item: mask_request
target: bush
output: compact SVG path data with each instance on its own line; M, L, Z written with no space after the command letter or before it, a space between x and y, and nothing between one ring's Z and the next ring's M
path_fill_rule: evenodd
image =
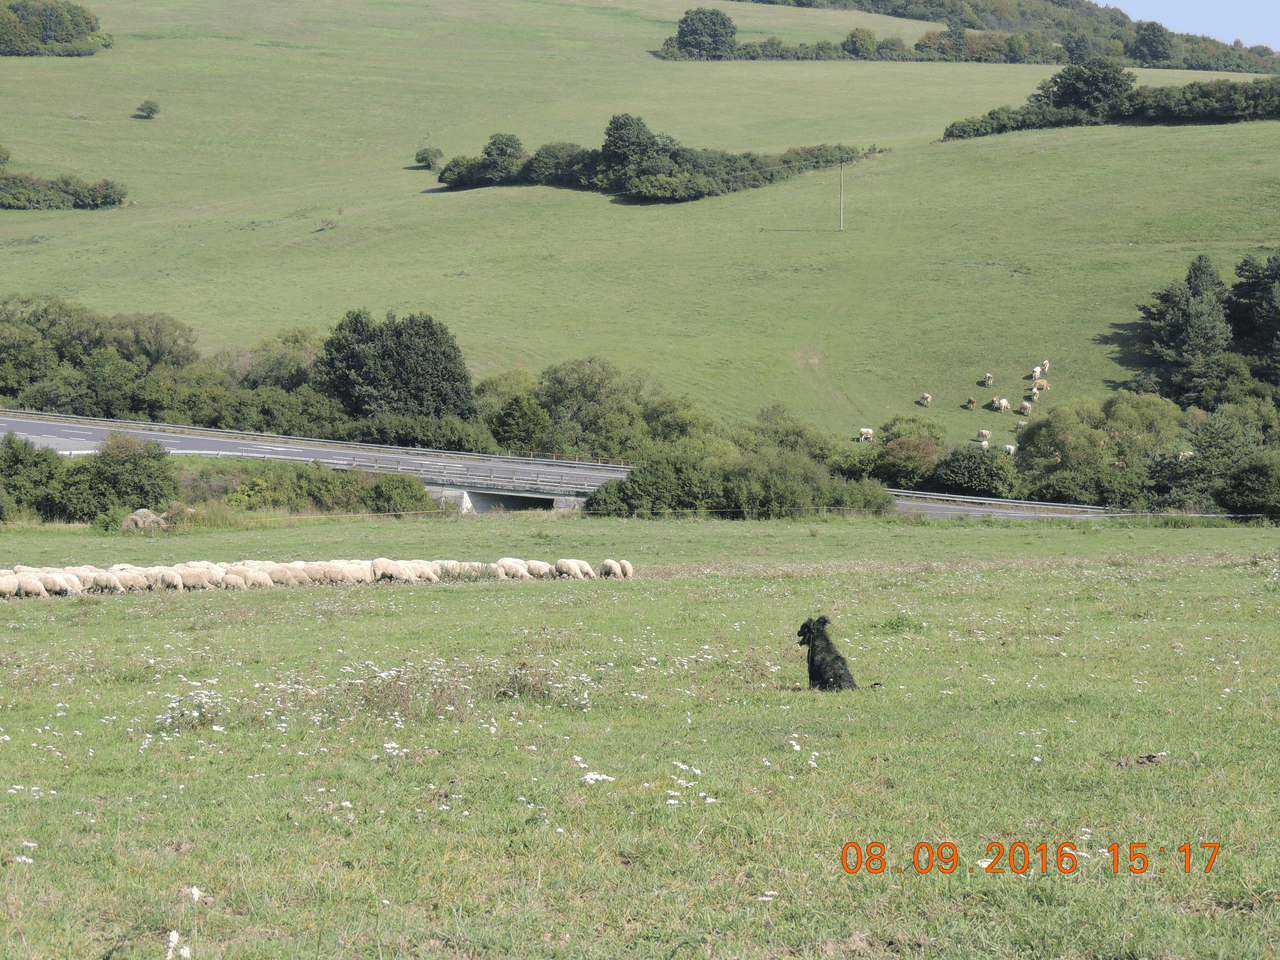
M428 170L435 170L439 169L439 161L442 159L443 153L439 148L428 146L424 146L419 148L415 154L415 163L421 167Z
M149 120L154 118L160 111L160 106L158 102L153 99L144 99L137 109L137 114L144 118Z
M379 478L364 494L363 503L370 511L380 514L393 514L399 516L408 513L435 512L440 507L426 492L425 487L421 480L401 475L388 475Z

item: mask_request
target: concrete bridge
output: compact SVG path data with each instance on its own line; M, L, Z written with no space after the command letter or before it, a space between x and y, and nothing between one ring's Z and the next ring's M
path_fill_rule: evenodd
M173 455L258 459L321 463L340 470L358 469L386 473L403 473L421 479L432 496L453 502L465 512L483 513L493 509L580 509L587 496L605 482L626 476L630 466L564 459L496 456L315 440L203 428L0 410L0 435L10 431L41 447L50 447L67 456L92 454L109 432L117 431L160 443Z

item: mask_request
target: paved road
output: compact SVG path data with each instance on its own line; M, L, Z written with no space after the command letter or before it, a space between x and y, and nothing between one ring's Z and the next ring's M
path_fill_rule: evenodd
M626 476L627 466L427 451L363 444L340 443L177 426L42 415L0 410L0 434L11 431L37 444L70 455L93 453L107 433L116 430L159 442L174 455L259 458L301 462L318 461L334 468L408 473L435 487L548 499L585 497L605 482ZM968 516L1010 519L1075 518L1107 518L1100 509L961 498L934 501L903 491L891 491L901 512L922 512L933 518Z
M70 455L93 453L107 433L116 430L161 443L171 454L274 459L303 462L318 461L335 468L403 472L421 478L429 485L548 498L586 496L607 481L625 476L629 467L592 463L413 450L373 445L314 441L274 436L130 422L53 417L0 410L0 434L11 431L37 444Z

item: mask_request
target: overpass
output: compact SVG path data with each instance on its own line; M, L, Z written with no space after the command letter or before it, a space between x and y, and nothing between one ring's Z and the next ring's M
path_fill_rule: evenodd
M279 460L306 463L317 462L339 470L357 469L385 473L402 473L420 479L433 496L453 502L465 512L487 512L497 507L505 509L580 509L587 496L605 482L626 476L630 466L568 459L498 456L317 440L176 425L0 410L0 435L11 431L40 447L49 447L67 456L92 454L107 434L116 431L160 443L173 455Z

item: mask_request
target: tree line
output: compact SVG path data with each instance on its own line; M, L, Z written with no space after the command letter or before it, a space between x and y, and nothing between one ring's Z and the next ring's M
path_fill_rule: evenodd
M88 56L113 45L110 35L100 32L98 18L85 7L65 0L16 0L0 7L0 56Z
M1187 84L1180 87L1135 87L1136 77L1115 60L1097 57L1082 64L1072 65L1041 82L1025 104L1017 108L1004 106L991 110L985 115L953 122L944 131L943 140L965 139L1021 130L1101 124L1150 124L1169 125L1242 122L1280 118L1280 77L1260 78L1247 83L1221 79Z
M119 206L127 195L127 186L105 179L91 185L77 176L65 174L50 180L27 173L11 173L6 168L12 153L6 148L0 145L0 209L42 209L46 210L77 209L96 209Z
M865 151L841 144L790 148L781 155L741 154L685 148L669 135L653 133L640 117L620 113L609 121L601 148L591 150L574 143L555 142L542 145L531 155L525 153L520 138L511 134L493 134L479 157L455 156L439 171L438 181L453 189L540 184L615 193L641 201L685 201L768 185L806 171L864 158L883 151L873 146Z
M928 31L910 48L898 37L878 39L874 31L864 27L854 29L839 43L824 39L813 43L785 44L776 37L757 42L739 43L736 38L737 27L728 15L717 9L699 8L689 11L678 23L677 34L666 39L656 55L664 60L846 60L915 61L961 61L1027 63L1054 63L1068 61L1068 53L1037 28L1018 34L984 31L967 31L961 21L953 18L946 31Z
M743 0L793 6L859 10L894 17L946 23L946 32L931 31L924 36L933 38L915 46L916 59L974 60L1001 63L1001 48L1010 38L1040 36L1069 62L1077 64L1098 56L1122 59L1127 65L1159 68L1254 73L1280 72L1280 57L1271 47L1259 44L1247 47L1239 40L1229 43L1207 37L1173 33L1156 21L1134 21L1120 9L1081 0L867 0ZM1022 47L1016 41L1004 54L1018 56ZM1055 62L1006 59L1002 62Z

